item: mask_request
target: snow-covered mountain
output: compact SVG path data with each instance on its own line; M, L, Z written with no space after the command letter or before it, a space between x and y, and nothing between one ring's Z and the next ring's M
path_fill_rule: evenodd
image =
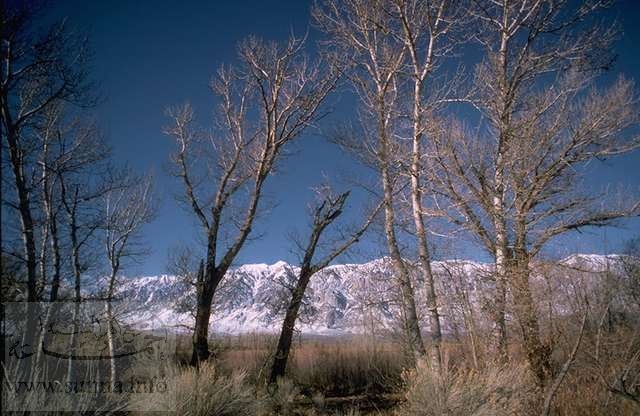
M389 259L380 259L362 264L347 264L330 266L312 277L298 324L300 330L308 334L348 334L397 329L400 315L399 296ZM211 331L223 333L270 332L279 331L291 288L297 276L298 268L283 262L272 264L248 264L232 269L223 281L214 298L215 305L212 314ZM493 264L451 260L432 263L439 285L438 289L441 313L453 324L455 315L462 313L466 305L479 311L490 308ZM118 290L118 297L139 303L146 313L151 313L168 325L191 326L193 321L190 313L195 297L195 287L174 276L162 275L125 279ZM541 267L534 275L534 280L539 280L540 275L554 275L562 287L565 280L574 281L576 273L592 272L598 274L611 269L620 269L620 256L573 255L552 266L553 272ZM418 309L423 312L424 299L422 281L415 277ZM445 318L445 331L448 324Z

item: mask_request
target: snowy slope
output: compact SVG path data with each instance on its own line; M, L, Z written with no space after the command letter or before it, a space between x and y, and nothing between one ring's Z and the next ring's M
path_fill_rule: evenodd
M389 259L381 259L362 264L332 265L312 277L297 327L305 333L322 334L343 334L396 329L399 317L398 296ZM247 264L231 270L216 293L211 325L211 331L234 334L252 332L278 332L291 289L299 269L284 262L272 264ZM126 279L118 290L119 298L141 303L145 312L154 314L167 324L190 326L193 321L188 311L195 300L194 287L173 276L164 275ZM493 265L466 261L433 262L433 269L440 284L438 288L442 310L453 315L461 292L465 293L473 307L480 309L492 299L482 299L480 294L490 292L492 285L491 276ZM573 255L559 262L560 275L570 278L572 274L563 270L592 270L600 273L620 261L618 256ZM417 301L418 306L424 305L423 283L416 277Z

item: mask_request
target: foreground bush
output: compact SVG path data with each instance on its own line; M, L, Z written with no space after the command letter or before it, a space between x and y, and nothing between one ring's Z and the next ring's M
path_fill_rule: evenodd
M149 409L165 408L169 410L175 409L176 414L188 416L252 416L258 414L264 408L264 404L254 388L246 382L246 374L242 372L236 372L228 376L220 376L212 365L203 364L199 372L192 368L185 369L177 373L172 380L175 394L169 394L158 400L165 400L167 403L146 403ZM142 412L145 411L144 403L140 403Z
M454 372L446 369L442 375L438 375L424 362L419 362L415 370L408 371L403 376L406 386L406 402L401 412L402 416L467 416L471 415L478 416L522 415L535 414L540 405L537 401L540 396L531 375L524 365L497 366L479 372L463 371Z
M289 416L295 414L295 401L301 392L299 390L291 380L280 378L282 379L278 379L277 385L271 393L267 401L272 412L272 413L282 416Z

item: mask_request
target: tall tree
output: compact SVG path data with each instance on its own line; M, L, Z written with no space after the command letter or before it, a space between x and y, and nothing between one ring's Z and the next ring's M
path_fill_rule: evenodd
M183 181L187 201L203 229L206 239L206 253L204 271L198 290L197 309L193 345L192 363L197 364L209 357L208 332L213 297L218 286L249 236L262 199L264 185L291 141L297 138L320 117L319 108L335 83L335 75L304 57L302 40L291 38L284 47L249 37L239 48L240 62L237 69L221 68L212 85L213 93L221 100L217 110L217 129L212 135L204 136L196 133L193 126L194 116L190 106L185 106L170 112L174 122L165 132L176 139L178 150L174 157L178 175ZM201 184L214 191L205 197L200 194ZM213 177L213 181L197 179L205 173ZM224 236L233 236L225 247Z
M424 164L425 148L424 143L438 126L434 119L451 93L450 88L435 80L437 70L446 56L451 55L456 44L454 36L463 22L464 15L459 1L443 0L428 2L413 0L394 0L389 7L389 13L397 22L393 29L399 31L395 34L405 46L407 58L408 88L413 91L406 95L410 98L406 118L409 122L408 135L411 141L410 157L408 172L410 178L411 214L413 219L419 263L426 290L426 306L431 335L431 363L438 372L442 361L440 346L442 337L434 277L431 265L432 258L427 235L426 216L426 209L423 199L423 187L428 186L425 182L425 171Z
M41 124L36 131L42 147L38 162L41 173L41 186L40 195L42 212L41 216L42 228L40 262L39 291L49 286L48 302L56 302L62 300L61 291L65 269L63 259L75 258L73 254L64 251L72 245L71 233L66 233L70 224L66 210L66 183L70 181L80 181L83 176L91 176L88 172L108 157L108 150L96 135L95 127L78 117L68 120L69 115L63 102L58 102L44 112ZM50 305L40 324L40 328L46 328L52 316L58 313L58 305ZM49 331L40 331L38 345L47 344L51 335ZM36 356L36 363L40 363L43 351L39 349ZM92 222L97 225L97 216ZM71 268L77 263L72 262Z
M97 130L94 124L79 120L71 131L70 137L67 139L73 150L69 155L65 169L58 169L57 175L60 186L60 196L62 205L67 218L66 230L68 234L70 249L71 272L73 279L73 299L74 305L72 322L73 330L69 339L70 358L68 359L67 380L75 380L76 360L72 357L78 346L77 334L79 329L80 305L83 300L82 281L89 268L97 263L97 257L93 251L97 242L96 233L103 224L103 215L100 208L100 198L115 187L121 186L120 182L111 176L108 161L110 150L105 144L102 136Z
M31 2L7 2L0 7L2 46L0 77L0 111L3 152L3 171L6 165L11 173L3 176L3 181L10 176L13 180L9 183L15 195L10 199L8 192L2 192L3 203L16 213L22 247L20 258L25 264L26 276L26 323L23 342L25 348L34 348L36 333L36 307L34 303L40 298L44 276L38 277L38 269L42 272L46 270L44 265L38 268L38 260L45 260L45 252L40 257L38 250L37 198L39 185L38 164L40 145L36 132L44 114L60 102L88 105L94 100L91 96L92 86L88 80L87 67L89 55L84 39L69 31L64 22L57 23L44 30L36 30L36 22L40 9ZM31 360L23 360L25 374L31 373Z
M427 309L431 333L431 363L435 369L439 369L441 361L440 353L441 329L433 275L423 193L424 159L424 142L433 126L432 117L443 106L448 90L434 82L434 73L453 46L451 35L461 16L457 2L444 0L433 2L390 0L344 2L333 0L324 2L315 8L314 15L317 22L328 35L333 57L345 70L357 92L363 106L362 117L362 137L351 138L349 144L360 153L371 153L370 161L379 173L384 203L386 240L403 298L405 324L411 350L419 357L426 354L420 328L413 285L400 248L398 229L399 218L394 205L396 194L406 186L402 176L409 178L411 220L419 259L420 273L425 282ZM401 138L410 137L408 148Z
M605 195L578 186L587 162L630 151L639 145L638 137L630 134L630 129L638 123L637 99L631 82L621 79L608 89L596 89L596 76L611 65L610 47L615 35L615 27L597 24L597 14L607 2L587 1L581 3L519 0L486 4L479 1L474 9L485 56L475 73L473 103L486 122L474 134L459 128L438 144L447 192L480 239L495 252L499 282L504 280L513 297L514 309L522 335L524 350L540 384L545 384L550 377L549 348L542 338L529 282L532 261L549 241L560 234L585 227L607 225L613 220L638 211L638 204L617 204L608 197L608 205L600 204Z
M33 302L37 300L38 284L38 261L36 227L33 199L36 189L33 178L37 178L36 169L38 138L34 131L41 117L52 106L60 102L70 102L86 105L91 103L91 84L88 80L87 67L89 56L84 40L68 30L64 22L55 24L45 31L36 31L34 23L38 10L32 4L11 2L2 6L2 66L0 88L0 112L2 120L2 135L8 150L8 161L12 172L16 203L11 205L16 211L20 220L27 275L27 300Z
M415 293L408 268L403 259L398 240L394 196L397 191L398 172L396 155L397 149L392 138L397 117L400 91L398 75L405 62L406 48L404 44L389 34L390 18L379 1L365 1L343 2L335 0L325 2L314 10L315 19L325 33L329 35L329 43L339 65L345 67L349 78L357 90L363 104L362 127L376 168L379 172L384 204L384 229L389 253L401 291L405 332L407 336L410 351L417 357L424 356L426 352L423 340L416 306Z
M58 177L57 173L60 163L64 164L65 153L64 149L57 146L63 142L62 136L67 134L61 132L60 126L64 105L55 105L45 113L42 127L39 131L39 135L42 146L39 163L41 171L41 204L43 216L40 261L40 278L43 287L47 285L49 267L51 267L49 302L57 302L62 276L62 267L61 238L59 230L61 205L58 189ZM49 266L49 257L52 264Z

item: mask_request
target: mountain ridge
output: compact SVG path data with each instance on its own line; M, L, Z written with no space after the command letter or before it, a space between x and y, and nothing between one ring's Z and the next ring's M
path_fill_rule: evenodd
M305 296L297 328L306 334L326 334L333 335L391 331L397 328L400 317L399 296L389 258L384 257L364 263L352 263L331 265L313 276ZM262 263L241 265L231 269L216 293L212 313L211 330L216 333L239 334L253 332L275 333L280 330L281 320L289 298L290 289L297 278L298 267L281 261L270 264ZM142 276L123 279L117 293L120 298L139 303L143 309L175 327L189 327L191 323L190 311L195 299L195 288L176 276L165 274L157 276ZM485 294L491 293L493 264L458 259L454 260L433 261L432 265L438 281L438 290L442 309L452 308L461 292L466 293L472 308L480 310L492 301ZM621 255L573 254L557 262L555 267L567 275L583 269L589 272L599 273L611 269L619 269ZM422 316L424 293L420 277L416 274L414 278L417 301ZM447 311L443 315L451 316L455 311ZM445 330L452 330L451 326L445 322ZM426 319L423 326L428 329Z

